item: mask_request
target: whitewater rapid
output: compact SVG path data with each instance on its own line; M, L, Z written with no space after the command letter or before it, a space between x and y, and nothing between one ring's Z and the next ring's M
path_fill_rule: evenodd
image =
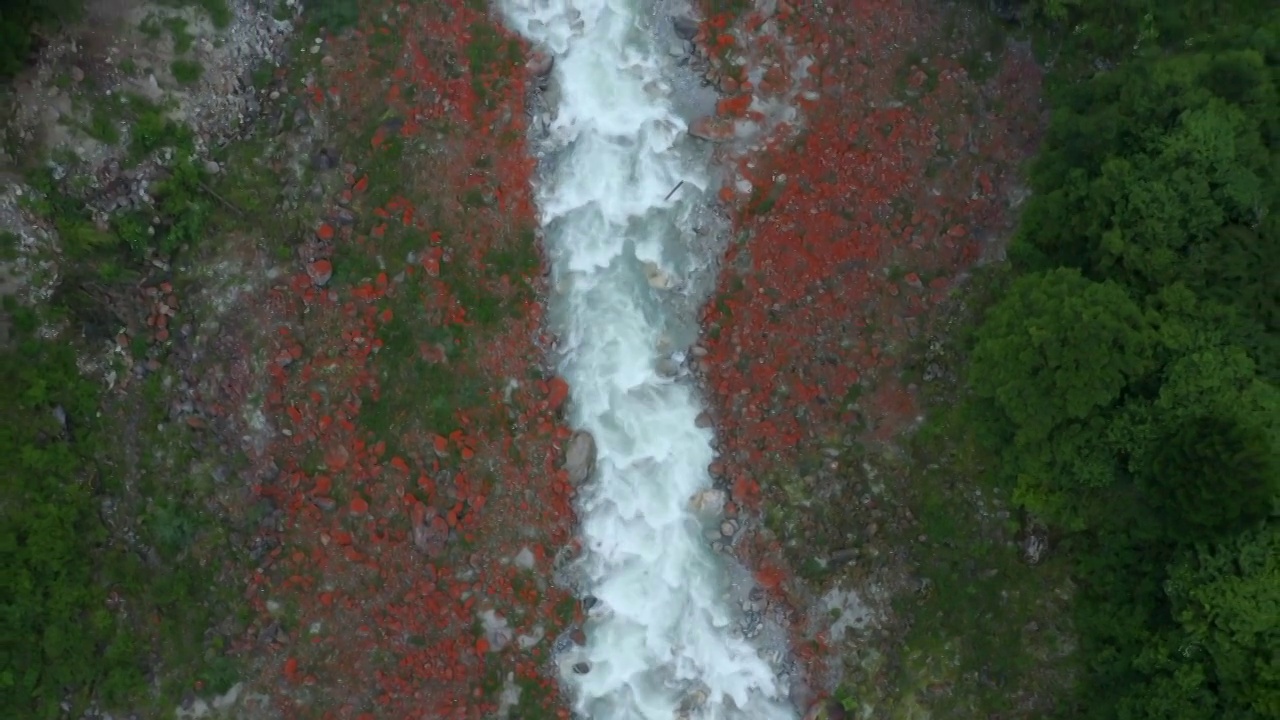
M582 591L597 599L585 626L587 642L560 659L561 673L579 716L601 720L671 720L677 716L710 720L783 720L795 717L775 670L738 628L738 605L729 597L730 572L724 557L712 552L700 520L690 510L690 497L711 487L712 431L698 426L701 400L688 378L661 371L663 359L696 333L695 302L672 301L680 293L653 279L687 277L708 263L694 248L693 220L706 204L706 155L690 151L685 122L673 108L670 53L663 52L659 23L668 22L648 0L498 0L510 27L554 55L553 78L558 99L549 131L552 153L540 178L537 196L555 291L549 301L549 321L559 338L557 362L570 387L571 424L594 435L598 451L594 476L579 492L578 507L584 550L577 566Z

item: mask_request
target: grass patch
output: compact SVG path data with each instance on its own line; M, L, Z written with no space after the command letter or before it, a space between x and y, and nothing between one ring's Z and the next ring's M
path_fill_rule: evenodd
M194 37L188 30L188 25L185 19L178 17L173 17L163 20L162 25L168 30L173 42L175 53L182 54L188 52L191 48L194 41Z
M912 454L921 458L950 458L942 467L919 469L913 474L909 502L927 540L916 573L929 582L916 596L900 601L898 611L911 617L911 628L903 642L903 656L907 658L898 680L903 691L942 681L950 686L948 701L930 705L933 718L987 717L1014 710L1018 701L1017 691L1034 685L1043 666L1037 643L1053 643L1052 633L1032 634L1027 629L1049 624L1045 610L1052 605L1051 590L1064 585L1067 568L1062 560L1051 556L1039 566L1031 567L1022 562L1016 540L1019 522L1008 512L1012 506L1006 490L990 483L970 439L964 437L964 425L956 418L941 414L917 436Z
M183 85L190 85L195 83L202 77L204 68L198 61L182 58L173 61L169 67L176 81Z
M367 400L361 412L362 426L380 437L397 438L416 432L446 435L458 428L458 411L485 405L486 388L479 384L470 370L470 345L463 327L441 325L438 318L429 317L423 307L422 288L417 282L407 280L394 297L386 299L385 308L393 311L393 318L379 329L378 336L384 344L379 353L378 361L381 397ZM421 345L442 347L445 352L444 359L422 360Z
M359 8L357 0L317 0L306 4L304 12L313 35L322 29L330 33L336 33L352 26L359 20Z
M121 140L120 122L111 109L102 102L97 102L91 107L89 122L81 128L91 137L104 143L114 145Z

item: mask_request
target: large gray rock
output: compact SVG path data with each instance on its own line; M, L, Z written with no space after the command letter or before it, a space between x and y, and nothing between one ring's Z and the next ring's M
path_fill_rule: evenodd
M594 438L588 431L578 431L571 437L566 451L564 468L568 471L570 482L575 485L580 485L589 478L594 468L597 450Z

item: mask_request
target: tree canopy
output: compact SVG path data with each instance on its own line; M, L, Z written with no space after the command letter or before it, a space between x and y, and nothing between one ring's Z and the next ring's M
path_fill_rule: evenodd
M1059 529L1077 568L1081 679L1075 699L1062 705L1062 716L1123 719L1280 717L1280 559L1276 522L1280 491L1279 296L1275 280L1280 263L1280 13L1261 3L1034 0L1033 15L1064 36L1062 51L1107 62L1068 62L1055 71L1053 120L1031 174L1032 191L1010 253L1018 279L988 311L974 338L968 375L972 413L1021 505Z

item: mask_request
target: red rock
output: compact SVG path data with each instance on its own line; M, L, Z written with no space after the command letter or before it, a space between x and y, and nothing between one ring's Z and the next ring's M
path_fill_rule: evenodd
M547 402L550 409L554 411L559 409L568 397L569 387L566 381L561 378L557 377L548 382L549 392Z
M361 496L355 496L350 503L350 509L353 514L365 514L369 509L369 505Z
M333 271L332 264L329 260L323 259L312 261L307 266L307 273L314 285L318 287L322 287L330 281Z

